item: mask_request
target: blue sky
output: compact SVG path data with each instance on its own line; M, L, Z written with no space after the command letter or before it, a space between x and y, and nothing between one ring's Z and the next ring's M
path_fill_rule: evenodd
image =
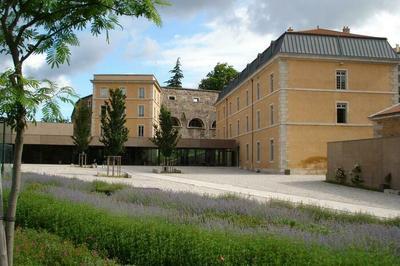
M36 55L29 60L25 66L25 73L38 79L47 78L57 82L60 86L71 85L81 97L92 93L92 86L90 82L94 74L107 73L143 73L154 74L161 84L170 77L168 72L174 65L177 58L180 57L184 74L183 87L197 88L199 81L219 62L226 62L232 65L238 70L242 69L289 27L299 30L309 29L318 26L340 31L344 25L351 27L351 32L355 33L386 37L393 46L400 41L400 0L348 0L301 0L297 1L283 0L170 0L172 6L162 8L160 11L163 21L162 27L158 27L142 18L137 19L124 17L119 20L125 29L110 32L110 44L105 41L105 34L97 38L91 36L89 32L79 32L80 47L72 47L71 64L62 66L58 69L52 69L45 63L45 55ZM6 56L0 56L0 69L6 68L10 62ZM62 105L64 117L70 117L72 106Z

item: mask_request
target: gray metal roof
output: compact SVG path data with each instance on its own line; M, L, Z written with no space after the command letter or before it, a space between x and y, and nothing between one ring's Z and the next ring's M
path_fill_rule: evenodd
M292 54L296 55L330 57L342 57L377 60L382 60L386 61L390 60L399 61L400 57L396 53L385 38L370 37L366 36L360 37L337 36L312 34L296 32L285 32L275 41L271 42L271 45L251 63L247 65L245 69L221 91L217 102L234 89L245 80L259 69L276 54Z

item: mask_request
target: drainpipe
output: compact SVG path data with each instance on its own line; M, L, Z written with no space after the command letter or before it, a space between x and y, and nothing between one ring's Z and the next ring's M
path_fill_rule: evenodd
M253 97L253 93L254 81L255 80L251 79L251 145L251 169L254 170L254 110Z

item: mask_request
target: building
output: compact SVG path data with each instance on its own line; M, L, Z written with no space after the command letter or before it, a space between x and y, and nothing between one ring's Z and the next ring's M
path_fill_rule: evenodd
M385 137L393 137L397 136L400 137L400 104L397 104L372 115L369 117L374 123L374 138Z
M226 86L219 96L216 104L217 114L217 139L235 139L239 146L238 152L239 164L241 168L271 172L316 172L326 169L327 142L334 141L368 138L373 137L373 126L368 116L399 101L398 65L400 60L385 38L358 35L350 33L350 29L346 27L340 32L318 28L306 31L294 31L290 29L285 32L242 71L235 80Z
M221 140L215 139L215 120L216 114L214 104L218 96L218 92L192 89L162 88L153 75L95 75L92 81L93 87L93 94L80 99L79 102L83 102L92 109L91 118L91 129L92 139L88 153L88 162L96 161L100 164L104 159L103 145L100 141L101 133L101 116L105 111L105 103L109 98L109 90L121 88L126 96L126 126L129 131L128 140L125 145L127 150L123 156L123 164L140 165L158 165L161 161L160 156L157 149L149 139L154 136L154 129L153 125L157 124L161 105L164 104L171 112L174 120L181 133L181 139L178 144L175 156L175 165L184 165L231 166L236 164L235 150L236 146L235 140ZM26 132L23 159L23 163L77 163L77 158L71 137L73 133L73 124L43 123L29 124Z

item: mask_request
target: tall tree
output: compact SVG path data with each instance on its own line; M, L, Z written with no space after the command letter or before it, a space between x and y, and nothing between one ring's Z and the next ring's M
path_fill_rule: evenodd
M181 67L180 58L178 58L176 62L175 66L172 70L168 71L172 74L172 76L169 80L165 82L167 85L167 87L182 88L182 80L184 77Z
M11 55L13 66L12 74L8 76L11 87L17 96L10 111L8 120L15 132L15 142L14 163L12 175L12 186L9 198L6 219L6 242L0 241L0 264L12 266L13 262L13 246L15 213L21 177L21 161L27 117L31 114L23 102L31 96L29 91L24 89L25 81L22 70L25 62L34 54L47 54L46 61L53 67L57 67L62 64L69 63L70 53L70 46L76 46L80 44L75 33L89 27L93 35L98 35L105 31L108 39L108 31L118 26L118 17L123 15L136 17L143 16L159 25L161 20L156 7L167 3L162 0L87 0L75 1L53 0L20 0L16 1L0 0L0 53ZM0 239L1 235L2 226L0 227ZM8 252L3 252L6 247Z
M125 125L126 121L125 106L125 101L126 97L123 93L121 89L111 90L110 88L110 96L109 100L105 102L106 106L106 112L102 114L101 119L101 125L102 135L100 141L104 144L106 153L108 155L114 156L121 155L124 150L124 145L128 138L128 130Z
M212 71L208 73L206 78L201 80L200 85L199 83L199 88L205 90L214 90L221 91L225 85L227 85L232 79L236 77L238 73L233 67L234 66L229 65L226 63L217 63L217 64Z
M158 148L160 152L164 158L164 165L170 165L170 159L173 153L180 138L179 130L175 127L172 119L170 111L166 109L166 108L163 104L160 109L159 120L159 125L156 124L154 125L155 133L154 137L150 139Z
M91 134L91 111L87 105L86 101L79 101L76 105L73 115L73 119L74 129L72 138L78 152L81 153L85 152L88 148L91 140L92 139Z

